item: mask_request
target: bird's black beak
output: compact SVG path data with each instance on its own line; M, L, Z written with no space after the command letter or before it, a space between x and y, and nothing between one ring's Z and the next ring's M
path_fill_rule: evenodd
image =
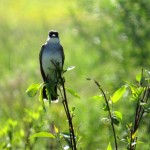
M54 34L52 34L51 37L56 37L56 35Z

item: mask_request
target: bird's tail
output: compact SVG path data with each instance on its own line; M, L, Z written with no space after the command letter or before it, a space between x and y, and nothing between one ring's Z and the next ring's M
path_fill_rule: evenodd
M51 101L52 101L55 102L53 101L58 101L57 89L57 85L55 85L53 91L52 89L51 97ZM44 86L43 89L43 99L48 99L46 91L46 86Z
M54 88L54 90L52 94L51 95L51 101L55 101L58 100L57 89L57 85L55 85Z
M43 99L49 99L47 97L46 90L46 86L44 86L43 89Z

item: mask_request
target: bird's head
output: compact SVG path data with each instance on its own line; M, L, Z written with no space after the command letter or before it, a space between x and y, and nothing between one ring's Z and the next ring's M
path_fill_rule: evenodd
M59 43L60 42L59 39L59 35L57 31L51 30L48 35L48 37L47 42L50 43Z
M59 35L57 31L51 30L49 33L49 38L59 38Z

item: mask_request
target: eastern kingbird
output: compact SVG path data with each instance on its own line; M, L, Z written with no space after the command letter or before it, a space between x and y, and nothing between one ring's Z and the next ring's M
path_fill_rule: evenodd
M64 59L65 58L63 48L61 44L60 45L59 35L57 31L50 31L46 42L43 46L42 44L41 50L39 55L40 67L41 72L44 82L45 82L45 86L43 88L43 98L48 99L47 97L46 88L47 88L46 86L47 84L51 92L50 91L50 95L51 93L50 98L53 102L54 101L58 99L57 91L58 77L56 65L59 65L59 68L62 69L63 69Z

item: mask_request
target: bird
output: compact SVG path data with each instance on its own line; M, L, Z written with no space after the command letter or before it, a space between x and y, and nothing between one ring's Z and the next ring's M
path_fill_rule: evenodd
M63 48L61 44L60 45L59 34L57 31L53 30L50 30L48 36L46 43L42 45L39 55L40 69L43 80L45 84L44 83L43 92L43 99L49 99L52 101L57 101L58 99L57 91L58 81L58 75L57 71L58 66L62 71L63 69L64 61L65 57ZM48 97L46 91L50 91Z

